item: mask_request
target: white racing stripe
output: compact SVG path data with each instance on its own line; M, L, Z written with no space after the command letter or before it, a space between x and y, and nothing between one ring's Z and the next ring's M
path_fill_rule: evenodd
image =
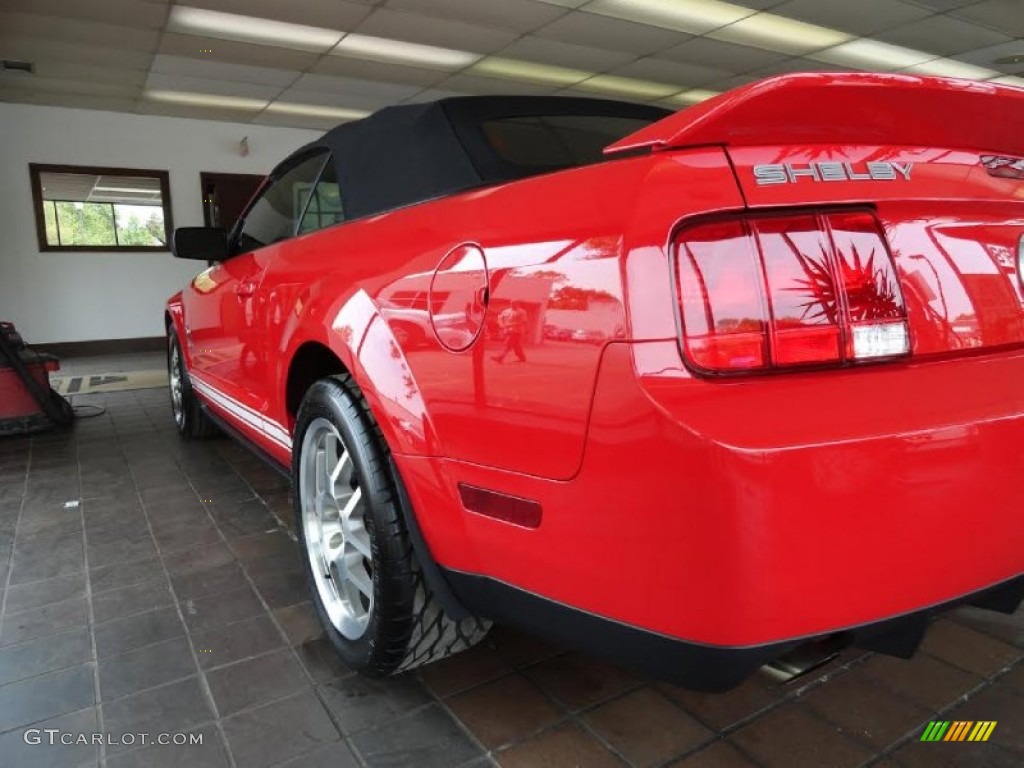
M212 403L233 416L277 445L291 452L291 437L285 428L274 420L268 418L212 386L194 373L190 372L189 376L194 389Z

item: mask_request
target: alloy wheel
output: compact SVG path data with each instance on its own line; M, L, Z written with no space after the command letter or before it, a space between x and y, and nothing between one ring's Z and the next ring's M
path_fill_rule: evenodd
M366 528L365 504L351 457L338 430L330 420L320 417L311 422L304 435L301 447L298 490L304 538L316 589L328 618L334 628L349 640L357 640L365 634L373 609L373 559L369 532Z

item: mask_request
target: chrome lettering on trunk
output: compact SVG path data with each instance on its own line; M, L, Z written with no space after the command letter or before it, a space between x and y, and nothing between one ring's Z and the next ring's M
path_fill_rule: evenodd
M752 167L757 186L761 186L796 183L805 180L816 182L858 181L910 181L914 163L902 163L883 161L874 161L859 163L829 161L799 164L760 164Z

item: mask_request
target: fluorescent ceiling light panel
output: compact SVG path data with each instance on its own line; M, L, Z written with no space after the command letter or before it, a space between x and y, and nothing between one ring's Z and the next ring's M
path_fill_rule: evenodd
M698 35L735 22L753 14L755 10L719 0L592 0L583 10L672 30Z
M715 96L720 95L720 92L716 91L701 89L694 89L670 96L666 101L686 105L692 105L706 100Z
M1024 78L1013 76L1003 76L1001 77L994 78L990 81L999 84L1024 88Z
M481 58L479 54L444 48L358 34L347 34L331 52L333 54L383 62L420 66L444 70L458 70L473 64Z
M190 92L162 90L149 90L144 93L146 99L161 102L203 107L257 111L267 108L268 100Z
M326 106L281 102L273 102L266 107L266 112L287 115L333 119L341 121L357 120L369 115L370 111Z
M861 38L812 54L811 58L833 64L868 70L902 70L918 65L935 58L932 54L889 44L874 40Z
M654 100L665 98L679 91L679 86L632 78L609 75L597 75L579 83L574 87L607 94Z
M768 13L759 13L710 33L708 37L723 41L749 46L791 55L802 55L825 48L830 48L852 40L853 36L840 31L803 22Z
M571 86L593 76L591 72L498 57L488 57L476 63L467 72L471 74L552 86Z
M186 34L324 53L336 45L343 35L340 31L267 19L177 5L172 5L167 25L168 31Z
M908 68L906 72L916 74L934 76L958 78L977 80L986 80L1000 76L999 72L959 61L943 58L939 58Z

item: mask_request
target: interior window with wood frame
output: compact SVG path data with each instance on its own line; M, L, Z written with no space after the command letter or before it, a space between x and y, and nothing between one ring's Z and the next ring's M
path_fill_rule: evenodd
M58 165L29 164L39 245L41 251L167 251L170 235L173 229L169 190L169 177L167 171Z

